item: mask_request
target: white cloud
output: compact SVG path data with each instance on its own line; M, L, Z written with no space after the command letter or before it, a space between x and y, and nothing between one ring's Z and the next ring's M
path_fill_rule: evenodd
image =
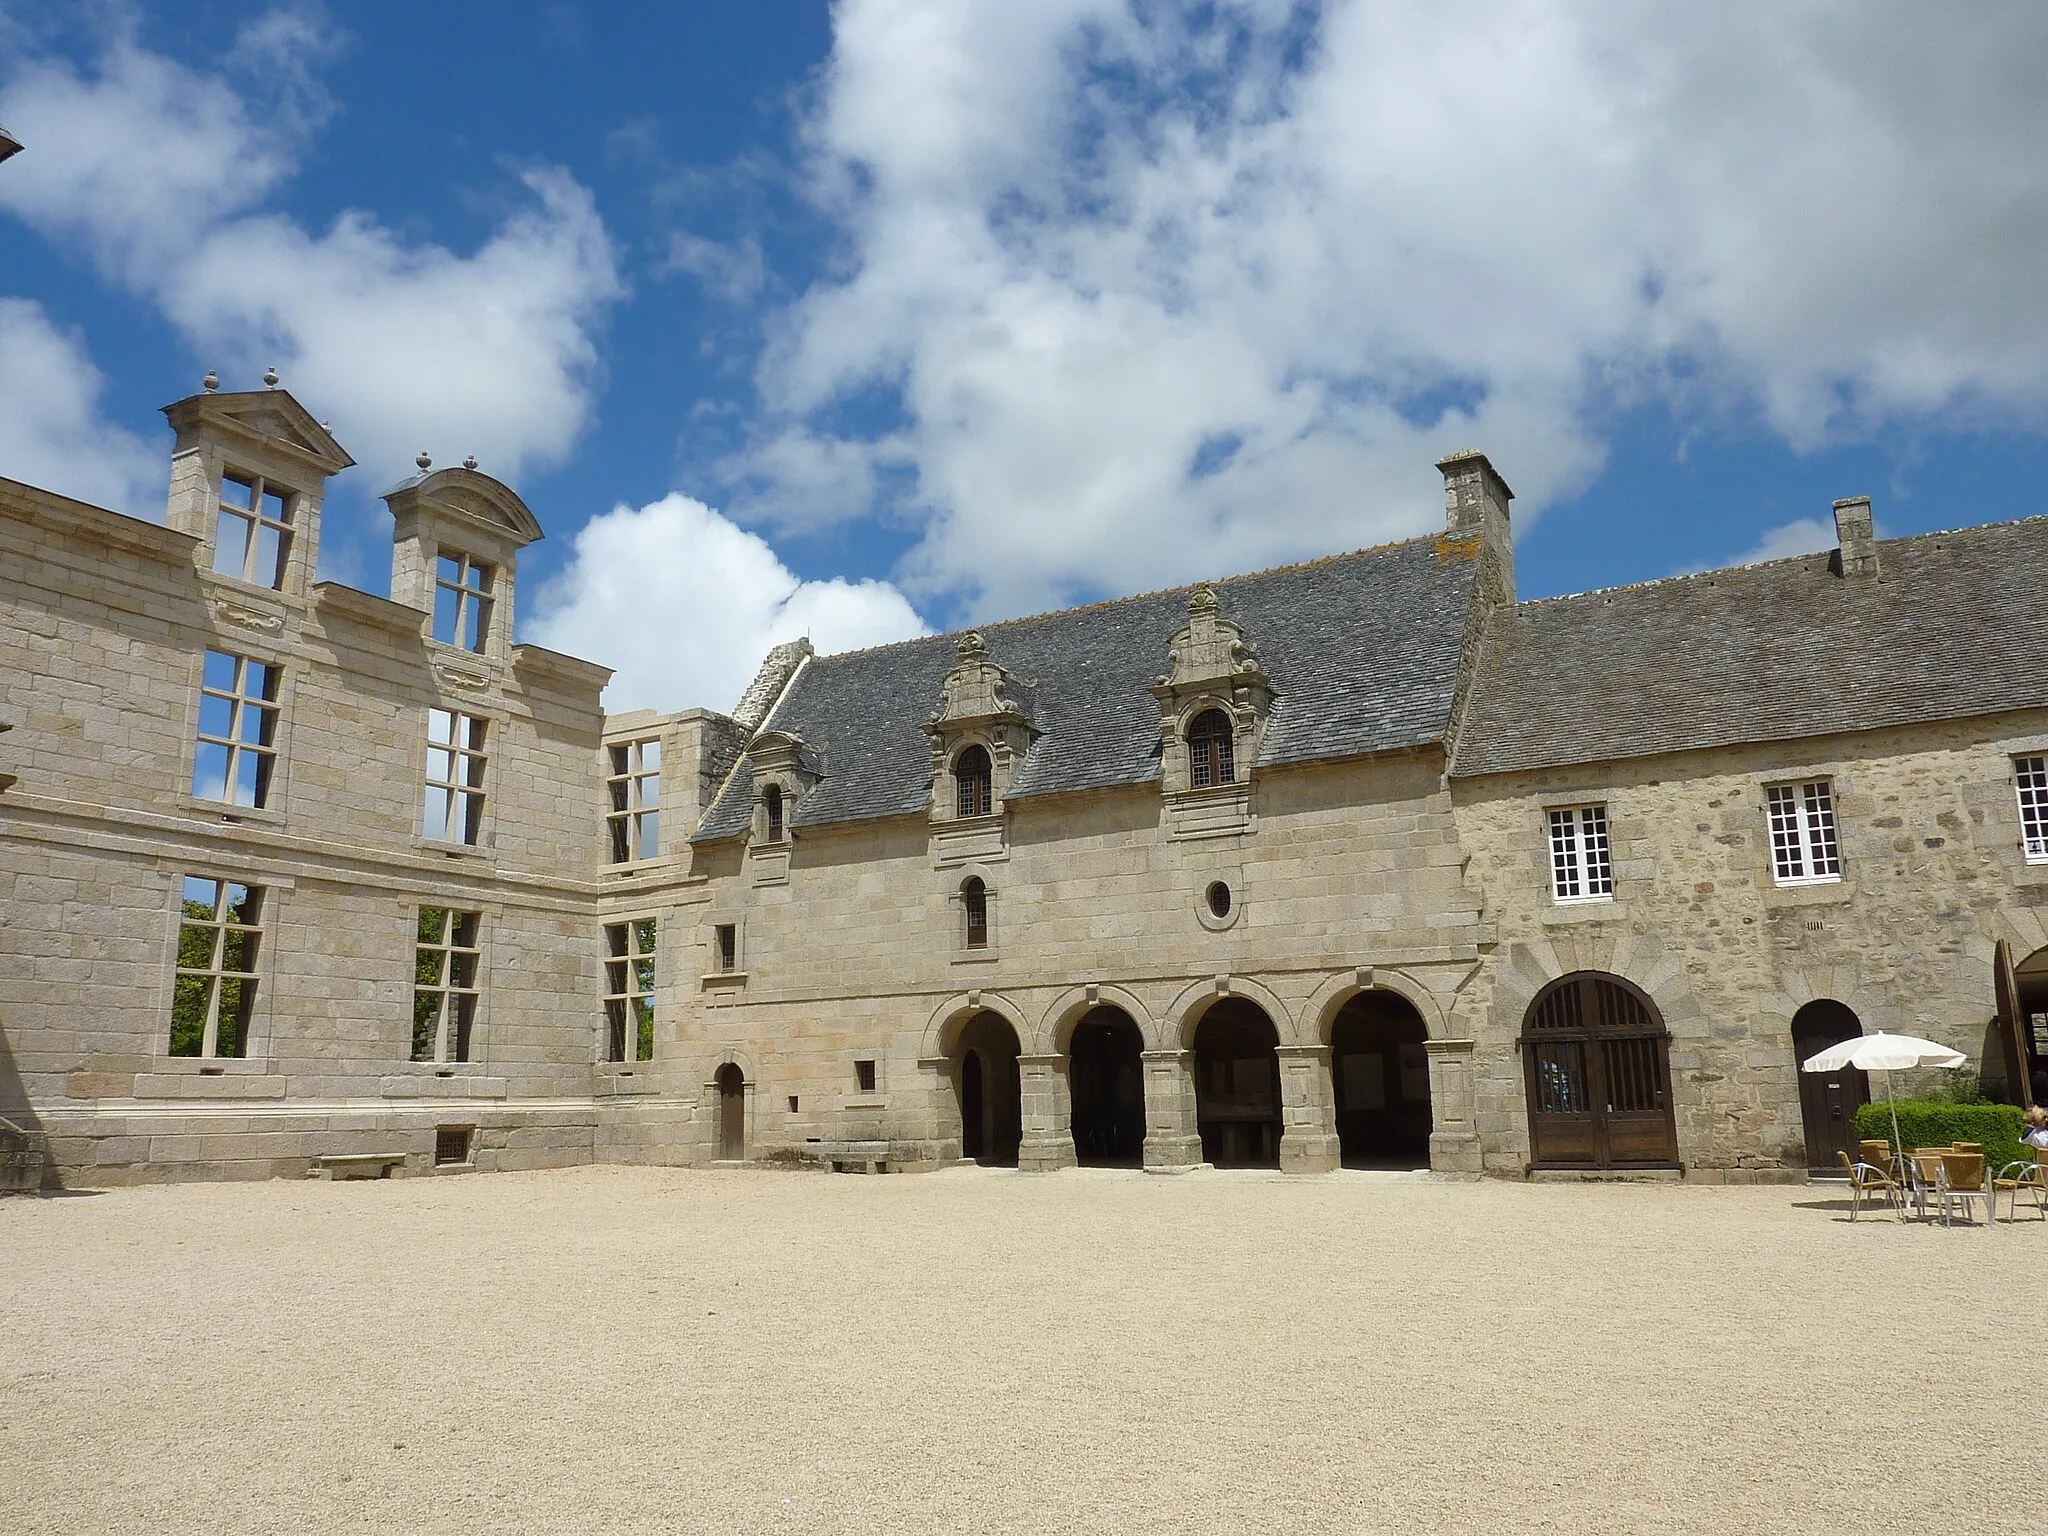
M169 474L164 451L105 421L98 408L105 381L90 359L80 338L59 331L39 305L23 299L0 298L0 429L0 475L153 521L163 521Z
M1803 518L1766 530L1755 547L1726 563L1736 566L1750 565L1834 549L1838 541L1834 526L1817 518Z
M31 59L10 73L0 94L0 115L31 148L0 176L0 205L53 236L82 242L109 276L153 300L230 388L250 386L269 363L379 481L398 478L421 446L448 460L473 451L501 478L564 460L590 415L598 357L592 335L608 304L622 292L610 241L590 195L563 171L536 169L522 176L529 200L470 254L401 239L364 212L346 212L320 234L257 209L294 169L298 139L326 113L305 66L326 44L295 12L271 12L245 31L235 57L260 63L268 91L258 112L231 84L115 38L88 75L57 59Z
M523 630L532 640L560 651L602 659L617 670L604 698L609 712L701 706L730 711L771 645L808 635L821 653L855 649L924 634L928 629L898 589L882 581L802 581L786 568L767 543L696 500L673 494L638 509L622 505L591 519L575 536L570 563L536 591Z
M1484 446L1520 493L1523 522L1598 471L1602 403L1666 395L1688 410L1758 420L1799 447L1875 432L1900 419L2036 423L2048 418L2048 293L2037 277L2048 234L2048 95L2037 88L2048 10L2016 2L1953 11L1837 0L1700 8L1450 1L1427 8L1338 0L1316 10L1265 0L1192 8L1109 0L963 5L954 0L844 0L809 135L815 197L844 230L847 261L780 316L758 376L769 413L736 479L741 513L790 526L890 506L879 459L907 468L923 537L903 568L913 590L966 591L980 611L1013 612L1093 589L1126 589L1416 532L1442 515L1431 460L1447 449Z

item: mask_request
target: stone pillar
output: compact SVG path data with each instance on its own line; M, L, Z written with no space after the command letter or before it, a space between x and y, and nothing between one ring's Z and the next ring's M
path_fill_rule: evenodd
M962 1141L959 1108L953 1073L954 1063L950 1057L921 1057L918 1063L927 1092L921 1148L925 1160L936 1162L958 1162L962 1156Z
M1143 1145L1143 1165L1147 1171L1182 1171L1201 1165L1202 1159L1197 1123L1192 1052L1183 1050L1147 1051L1141 1053L1144 1077L1146 1134Z
M1340 1144L1336 1132L1330 1066L1331 1050L1326 1046L1282 1046L1276 1048L1280 1072L1282 1115L1280 1166L1286 1172L1322 1172L1334 1170L1340 1165Z
M1476 1042L1470 1039L1432 1039L1427 1042L1433 1126L1430 1141L1430 1167L1435 1172L1477 1175L1482 1171L1482 1152L1476 1124L1476 1104L1473 1077L1473 1058Z
M1071 1101L1063 1057L1056 1055L1021 1055L1018 1059L1022 1121L1019 1168L1026 1171L1051 1171L1076 1165L1077 1160L1071 1132Z

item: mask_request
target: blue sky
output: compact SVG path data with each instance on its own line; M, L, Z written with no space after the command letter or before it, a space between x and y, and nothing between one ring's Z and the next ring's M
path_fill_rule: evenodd
M521 564L522 634L620 667L611 707L729 705L767 644L807 631L828 650L1300 558L1425 531L1442 517L1434 458L1482 446L1516 489L1521 592L1534 597L1825 545L1831 498L1868 492L1891 534L2048 512L2048 305L2039 271L2048 229L2048 10L2024 3L1945 12L1875 3L1641 7L1112 0L589 5L0 4L0 118L30 147L0 174L1 473L159 517L166 436L154 411L212 368L248 387L268 362L361 461L331 492L323 572L381 590L389 529L375 498L424 447L445 463L471 452L519 488L550 533Z

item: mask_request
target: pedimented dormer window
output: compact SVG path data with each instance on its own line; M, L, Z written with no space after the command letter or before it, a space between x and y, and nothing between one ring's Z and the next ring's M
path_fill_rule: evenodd
M1151 690L1160 707L1161 788L1166 799L1168 828L1175 837L1221 836L1247 831L1251 823L1251 779L1263 733L1273 708L1274 690L1241 626L1223 616L1216 591L1198 586L1189 597L1189 623L1169 639L1171 671Z
M930 815L935 823L948 824L996 816L999 812L1036 734L1030 716L1032 685L1016 678L990 657L980 633L967 633L956 641L957 663L943 682L940 704L926 726L932 745L933 784Z
M286 489L267 482L263 477L229 470L223 474L215 525L213 568L217 573L261 587L281 589L289 561L292 531L293 495Z

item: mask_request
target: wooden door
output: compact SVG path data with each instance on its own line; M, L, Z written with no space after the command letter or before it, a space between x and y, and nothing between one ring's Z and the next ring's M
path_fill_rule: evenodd
M744 1159L745 1115L744 1077L737 1065L727 1064L718 1073L719 1101L719 1159L727 1161L740 1161Z
M1539 994L1526 1016L1523 1042L1533 1165L1570 1168L1665 1167L1677 1165L1675 1121L1670 1088L1667 1034L1647 996L1619 978L1588 972L1563 977Z
M1869 1097L1867 1073L1852 1067L1829 1073L1798 1073L1808 1169L1840 1172L1838 1152L1846 1152L1853 1162L1860 1155L1855 1112ZM1863 1033L1859 1019L1846 1005L1830 1001L1808 1003L1794 1017L1792 1029L1795 1067L1819 1052Z

